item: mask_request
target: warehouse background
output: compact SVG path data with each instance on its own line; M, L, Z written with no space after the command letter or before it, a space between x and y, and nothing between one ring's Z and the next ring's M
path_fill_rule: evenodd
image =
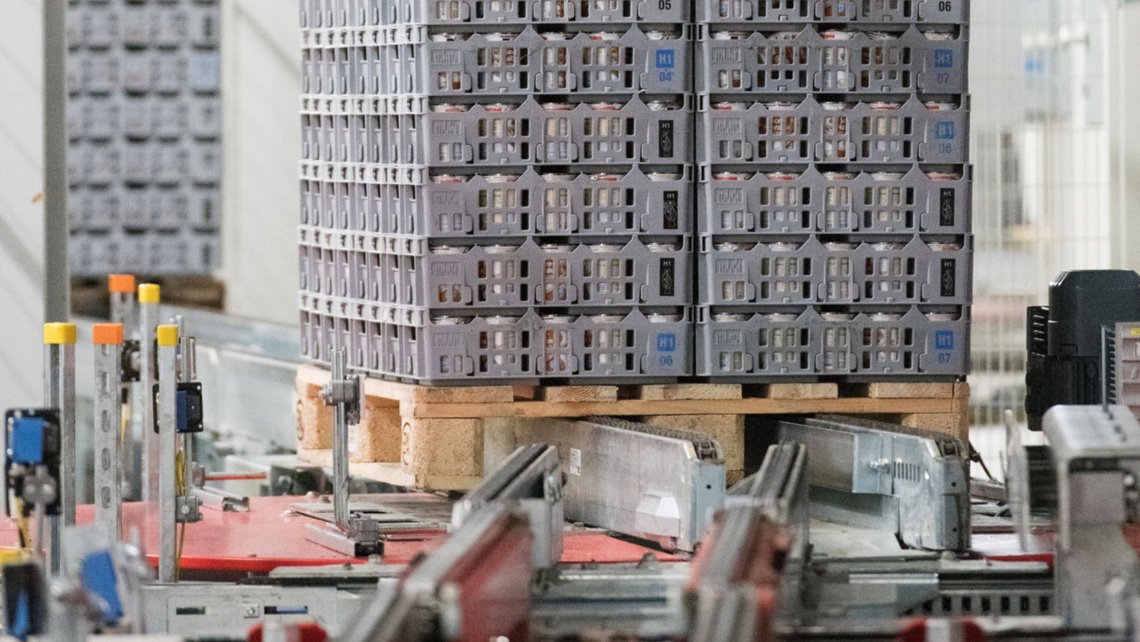
M997 425L1003 408L1019 405L1023 392L1025 306L1043 299L1049 279L1065 268L1140 267L1140 103L1140 85L1130 80L1129 70L1140 64L1140 42L1124 37L1140 30L1140 3L1111 0L973 0L972 39L973 146L977 275L974 320L975 423ZM218 276L227 283L229 312L289 324L296 323L298 194L300 55L296 6L289 0L222 0L222 39L226 177L223 195L223 267ZM9 304L0 318L0 407L25 404L40 397L34 374L39 372L43 281L42 158L42 2L58 0L5 0L6 18L0 24L0 82L8 96L0 104L0 144L15 151L0 158L0 294ZM996 460L1001 440L996 431L981 431L976 438L982 451Z

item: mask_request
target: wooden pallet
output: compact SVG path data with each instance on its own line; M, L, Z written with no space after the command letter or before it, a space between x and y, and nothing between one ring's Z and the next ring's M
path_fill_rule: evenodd
M471 488L482 478L485 462L496 461L513 446L512 434L520 421L600 415L629 417L660 426L697 430L716 438L724 451L729 483L743 477L745 416L753 415L855 414L873 416L912 427L940 431L967 439L969 386L965 383L775 384L756 386L693 383L619 386L519 386L431 387L368 378L364 384L366 399L352 454L356 474L388 483L430 490L462 491ZM299 368L296 380L297 447L303 458L322 464L330 462L332 410L322 404L318 391L330 379L327 369L306 365Z
M158 283L161 287L161 299L164 304L212 310L223 310L225 306L226 288L223 282L210 276L170 276L150 277L138 276L137 283ZM111 314L106 279L96 279L74 278L71 285L72 308L74 313L99 318L106 318Z

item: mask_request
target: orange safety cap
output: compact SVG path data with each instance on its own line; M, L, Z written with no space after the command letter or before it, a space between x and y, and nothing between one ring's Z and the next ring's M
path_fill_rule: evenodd
M108 278L108 283L109 291L113 293L125 293L134 294L136 286L136 280L133 275L125 274L111 274Z
M99 345L115 345L122 344L124 335L123 325L118 323L99 323L93 325L93 343Z

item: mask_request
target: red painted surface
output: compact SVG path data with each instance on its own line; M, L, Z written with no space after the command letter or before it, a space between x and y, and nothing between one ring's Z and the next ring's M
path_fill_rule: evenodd
M475 543L441 579L441 586L453 585L457 590L457 604L463 631L458 638L458 642L484 642L525 632L530 606L530 589L533 573L531 554L533 537L525 521L507 517Z
M306 540L306 524L321 524L319 520L292 513L288 506L309 500L296 497L251 497L251 511L227 513L211 509L202 509L204 520L187 526L181 567L188 570L264 573L281 566L314 566L363 561L350 559ZM596 563L605 564L638 562L647 553L653 553L660 561L676 561L680 558L599 533L569 533L565 539L563 561L567 563ZM426 552L438 545L438 538L418 541L391 541L386 543L384 563L406 564L421 552ZM145 524L145 505L137 502L124 505L124 524L127 533L133 525ZM0 517L0 547L15 547L18 542L16 528L10 520ZM157 526L143 530L143 540L152 566L156 566ZM76 519L81 525L93 520L93 506L79 506Z

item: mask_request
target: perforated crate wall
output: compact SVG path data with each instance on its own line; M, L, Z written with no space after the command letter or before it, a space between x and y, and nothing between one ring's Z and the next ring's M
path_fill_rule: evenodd
M219 42L219 8L216 0L173 0L161 2L118 2L71 0L68 7L68 62L69 206L72 221L71 268L74 275L93 276L122 271L150 274L210 274L220 264L220 193L222 162Z
M803 94L817 92L831 94L963 94L966 88L966 39L952 34L929 34L912 27L903 33L879 33L847 32L841 40L826 36L809 27L801 31L782 31L768 34L755 32L749 34L714 28L703 29L696 47L696 92L716 94Z
M969 0L712 0L696 3L696 22L739 24L743 23L766 24L848 23L875 25L880 24L914 23L925 24L961 24L968 21Z
M780 312L761 314L712 312L706 308L701 310L697 325L697 375L719 378L742 379L825 376L842 376L876 378L922 375L939 376L957 376L969 370L969 310L931 311L913 308L905 312L851 313L818 313L809 308L801 312Z

